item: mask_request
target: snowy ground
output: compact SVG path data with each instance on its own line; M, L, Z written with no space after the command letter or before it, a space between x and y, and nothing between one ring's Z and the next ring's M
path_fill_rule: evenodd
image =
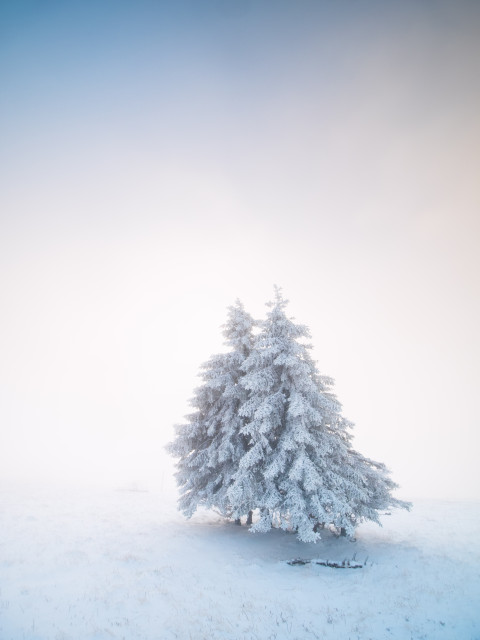
M412 513L399 512L383 518L384 526L362 525L354 543L328 535L317 546L298 543L292 534L274 531L266 535L252 535L243 527L223 523L213 514L203 513L188 521L176 513L172 499L163 491L115 490L33 490L3 485L0 492L0 640L27 640L258 639L418 639L480 639L480 504L416 501ZM342 570L312 565L288 566L284 561L296 557L342 560L354 556L362 563L368 555L367 567L355 570Z

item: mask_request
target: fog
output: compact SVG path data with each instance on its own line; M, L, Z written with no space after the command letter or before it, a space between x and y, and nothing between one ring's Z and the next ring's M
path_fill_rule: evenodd
M253 315L261 317L277 283L290 301L289 314L309 326L319 371L336 379L335 391L347 417L355 423L355 448L389 465L402 497L480 498L480 473L478 464L479 306L480 4L467 2L301 2L218 3L88 2L67 5L10 1L1 4L0 60L2 143L0 150L0 479L173 486L171 463L162 449L187 411L201 363L223 347L221 329L229 306L238 296Z

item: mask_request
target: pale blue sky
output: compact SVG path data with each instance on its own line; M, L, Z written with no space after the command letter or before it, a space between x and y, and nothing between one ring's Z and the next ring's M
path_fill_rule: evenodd
M310 326L321 373L332 375L347 417L356 423L356 444L363 453L387 462L406 495L477 496L480 481L476 457L479 425L476 407L480 360L478 277L480 138L480 5L476 2L213 2L10 2L0 4L1 169L0 214L0 452L8 473L84 471L131 477L155 462L141 458L171 436L171 425L185 413L200 363L222 346L219 327L236 297L259 316L275 282L284 287L294 317ZM132 447L138 447L137 460L127 460Z

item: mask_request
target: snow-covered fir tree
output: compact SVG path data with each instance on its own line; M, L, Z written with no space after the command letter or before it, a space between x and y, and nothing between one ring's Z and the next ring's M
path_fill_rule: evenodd
M249 356L243 365L246 374L240 381L250 395L240 409L240 416L246 420L241 430L248 438L248 447L239 462L238 469L227 492L230 504L260 510L260 519L251 527L252 531L264 532L275 526L296 530L301 541L310 542L318 541L320 524L332 524L350 536L362 520L369 519L378 522L378 510L391 506L408 507L407 503L395 499L390 493L396 486L389 478L384 465L371 461L352 449L349 429L352 425L342 417L340 405L331 391L333 380L319 374L309 354L310 346L303 341L310 335L306 326L296 324L284 314L287 302L282 298L280 290L276 289L275 299Z
M239 383L245 374L242 367L251 350L253 342L252 330L255 323L253 319L244 309L243 305L237 300L236 304L229 308L228 319L223 331L226 344L231 348L228 352L215 355L202 366L203 385L195 390L195 395L191 403L196 410L187 417L187 423L176 427L177 437L167 448L171 454L178 458L176 478L180 489L179 507L187 516L191 516L198 506L213 507L225 516L237 519L247 511L241 509L240 505L232 505L229 500L228 489L238 468L239 461L248 447L247 438L242 431L245 420L240 414L239 409L246 401L248 391Z
M319 529L328 523L348 535L353 535L356 526L365 519L379 522L379 511L391 507L409 508L408 504L393 497L391 492L396 487L384 465L366 458L352 448L350 429L353 425L341 416L341 406L332 392L333 379L320 375L310 355L311 346L304 341L310 337L307 327L294 323L285 313L286 302L277 287L274 300L257 336L253 337L252 330L255 322L239 302L229 310L229 317L224 332L230 351L213 357L203 366L203 385L197 389L193 403L196 410L185 425L178 427L176 440L169 446L169 451L179 458L176 475L181 494L178 506L189 517L198 506L216 507L223 515L237 519L248 512L250 525L252 511L258 508L259 518L249 529L254 532L267 532L272 526L296 530L300 541L314 542L320 538Z

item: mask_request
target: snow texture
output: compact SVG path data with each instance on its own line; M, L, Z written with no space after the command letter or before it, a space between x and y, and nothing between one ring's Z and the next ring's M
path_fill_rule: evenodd
M188 521L176 511L175 498L161 491L69 490L3 486L0 490L0 632L1 640L268 640L322 639L329 640L472 640L480 638L480 503L464 503L416 501L412 512L395 511L391 516L382 516L383 529L367 522L357 529L357 543L324 531L318 544L300 543L293 534L277 529L263 536L252 536L245 526L239 527L201 509ZM289 566L286 561L297 557L341 561L354 555L365 567L354 571L343 571L317 565Z

